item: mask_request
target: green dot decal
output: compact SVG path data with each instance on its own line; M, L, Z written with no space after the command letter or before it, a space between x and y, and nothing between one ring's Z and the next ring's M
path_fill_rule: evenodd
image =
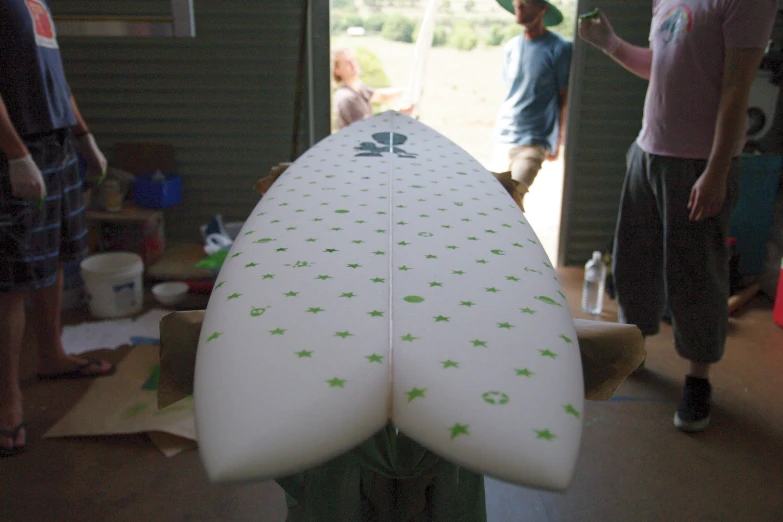
M341 209L339 210L335 210L335 213L342 214L346 214L350 212L349 210Z
M405 301L409 303L419 303L424 302L425 299L423 297L412 295L404 297L404 301Z

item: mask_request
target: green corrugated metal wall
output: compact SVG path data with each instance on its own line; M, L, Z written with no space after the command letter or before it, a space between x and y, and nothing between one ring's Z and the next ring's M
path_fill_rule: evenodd
M560 265L583 265L595 249L603 251L613 236L625 168L625 153L640 131L647 82L632 75L598 50L576 37L574 45L569 115L566 144L564 193L560 245ZM652 1L602 0L580 0L579 7L580 14L598 6L608 15L616 32L628 42L647 47L652 13Z
M259 199L251 186L277 162L289 160L292 141L300 27L303 15L302 0L195 0L196 38L94 37L59 37L68 79L82 111L109 160L113 143L120 141L171 143L176 149L178 170L184 177L184 203L166 211L167 238L175 240L198 240L198 227L218 212L228 220L243 220ZM54 15L169 15L169 0L51 0Z

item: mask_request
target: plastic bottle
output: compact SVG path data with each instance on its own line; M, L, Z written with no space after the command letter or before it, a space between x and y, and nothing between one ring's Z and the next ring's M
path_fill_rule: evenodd
M595 251L591 260L586 263L582 299L582 308L585 313L597 315L602 312L606 276L607 272L607 268L602 258L602 253L599 251Z

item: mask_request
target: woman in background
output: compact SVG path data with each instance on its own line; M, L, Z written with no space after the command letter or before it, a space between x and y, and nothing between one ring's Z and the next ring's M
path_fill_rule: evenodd
M401 88L384 88L374 89L361 81L359 77L361 72L354 50L348 47L343 47L336 50L333 57L333 78L339 85L334 94L334 105L337 116L337 128L341 129L350 124L373 115L372 103L388 103L400 99L405 91ZM413 110L413 105L399 111L410 115Z

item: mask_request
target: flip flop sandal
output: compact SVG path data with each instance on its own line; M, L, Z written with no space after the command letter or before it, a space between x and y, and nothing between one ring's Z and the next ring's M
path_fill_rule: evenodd
M75 370L53 374L37 374L37 379L42 380L81 379L90 378L95 378L109 376L116 372L116 367L114 364L110 364L109 370L98 372L85 371L91 367L98 367L103 363L100 360L92 358L87 358L86 362L78 366Z
M23 443L23 445L10 448L0 446L0 457L7 457L17 455L23 452L27 449L27 445ZM10 430L0 428L0 437L7 438L15 441L20 431L24 428L24 424L21 423Z

